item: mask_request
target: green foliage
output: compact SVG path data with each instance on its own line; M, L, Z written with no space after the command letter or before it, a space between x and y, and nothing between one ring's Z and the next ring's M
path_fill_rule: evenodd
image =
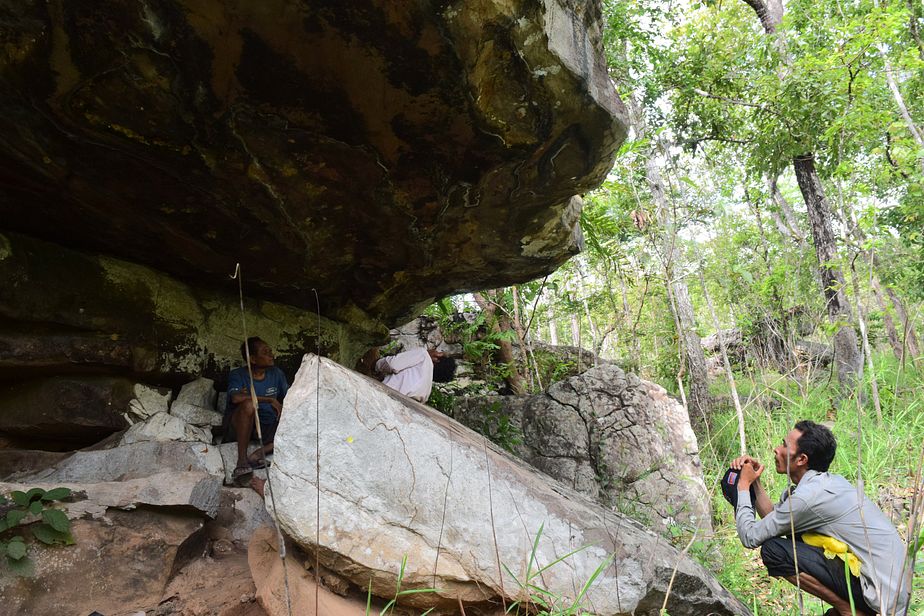
M603 559L582 586L573 599L568 599L546 589L537 583L544 572L586 549L586 547L581 547L555 559L547 565L539 567L536 555L545 525L541 525L535 536L524 574L519 578L505 563L502 568L514 579L521 590L526 592L529 597L528 601L518 601L508 606L507 614L534 614L538 616L579 616L592 613L582 602L593 584L612 564L613 555Z
M533 358L542 382L547 385L553 383L558 382L576 374L577 365L574 361L565 359L553 352L543 349L536 349L533 353Z
M455 396L451 393L444 391L435 383L427 403L431 407L447 415L452 416L453 407L455 400Z
M522 444L523 435L519 427L511 421L509 416L501 411L501 402L497 401L485 406L483 412L478 431L499 446L512 453L516 451L517 447Z
M6 566L13 575L30 576L34 574L34 566L29 557L24 532L28 529L33 537L45 545L72 545L74 541L70 531L70 521L62 510L54 508L54 502L66 499L72 494L69 488L60 487L47 491L41 488L32 488L27 491L12 491L8 498L0 495L0 512L3 516L0 520L0 554L4 554Z
M422 588L408 589L402 588L406 571L407 561L407 555L405 554L401 563L397 578L396 587L394 595L379 612L379 616L385 616L390 613L394 613L400 598L411 595L425 593L433 593L439 590L435 588ZM370 616L372 604L372 580L370 577L366 606L365 615ZM420 615L425 616L434 610L431 608Z

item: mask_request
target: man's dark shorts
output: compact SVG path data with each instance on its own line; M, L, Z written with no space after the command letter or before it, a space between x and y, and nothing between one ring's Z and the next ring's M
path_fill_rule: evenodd
M827 559L822 549L797 540L795 544L799 572L809 574L844 600L849 600L844 561L840 558ZM790 577L795 575L795 564L793 556L793 543L790 538L774 537L761 545L761 557L770 575L776 577ZM868 613L876 613L873 609L868 607L863 596L859 578L850 575L850 585L855 605L858 611L862 610Z
M237 441L236 433L230 422L235 410L233 408L226 411L223 421L222 443L229 443ZM279 422L278 421L268 422L260 421L260 429L262 436L262 443L265 445L273 442ZM251 432L251 440L256 440L258 436L254 428Z

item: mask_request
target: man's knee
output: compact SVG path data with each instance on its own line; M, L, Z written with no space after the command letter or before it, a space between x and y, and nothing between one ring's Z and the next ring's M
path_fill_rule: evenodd
M237 426L242 422L252 423L256 410L256 409L251 400L247 399L236 405L233 410L231 419L233 425Z
M770 575L777 577L784 577L795 574L793 565L792 544L789 539L775 537L768 540L761 545L760 550L761 558Z

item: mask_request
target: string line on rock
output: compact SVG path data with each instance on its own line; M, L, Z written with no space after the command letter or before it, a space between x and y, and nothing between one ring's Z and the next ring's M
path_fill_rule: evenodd
M254 411L254 423L260 447L259 450L264 468L268 468L259 418L259 407L254 385L254 380L250 357L250 350L247 342L248 338L242 288L242 275L240 263L237 263L231 278L238 281L240 308L245 357L250 384L249 390ZM273 488L271 478L272 472L268 470L266 480L267 490L264 490L264 495L269 491L270 501L278 544L278 551L282 561L287 612L288 616L292 616L291 602L286 557L285 541L278 523L277 512Z
M318 580L315 586L315 615L318 616L320 577L319 559L320 545L320 435L320 378L321 356L320 350L321 328L321 320L319 298L316 288L312 288L316 302L317 325L316 346L316 407L315 411L316 427L316 525L315 572Z

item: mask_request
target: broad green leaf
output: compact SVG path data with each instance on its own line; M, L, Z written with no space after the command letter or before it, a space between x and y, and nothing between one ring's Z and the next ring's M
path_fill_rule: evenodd
M36 539L48 545L52 545L62 543L68 543L69 535L58 531L48 525L43 523L32 527L31 530Z
M30 503L31 502L42 497L46 492L44 489L35 487L37 488L32 488L26 492L26 497Z
M6 553L9 558L16 560L23 559L26 555L27 551L25 543L22 541L11 541L6 548Z
M37 500L30 503L29 508L29 512L35 515L39 515L43 509L43 505L41 500Z
M14 576L21 577L33 577L35 574L34 563L30 558L27 557L16 560L16 559L7 558L7 567Z
M8 528L16 527L25 516L26 518L27 512L20 509L14 509L9 511L8 511L5 519Z
M14 503L20 506L27 506L29 503L29 499L25 492L19 491L14 491L11 493L11 497Z
M70 522L66 515L61 511L57 509L47 509L42 512L42 517L44 521L57 531L62 532L66 532L70 530Z
M64 487L59 487L48 491L42 496L42 500L47 501L56 500L60 500L66 498L71 495L72 492L71 489Z

